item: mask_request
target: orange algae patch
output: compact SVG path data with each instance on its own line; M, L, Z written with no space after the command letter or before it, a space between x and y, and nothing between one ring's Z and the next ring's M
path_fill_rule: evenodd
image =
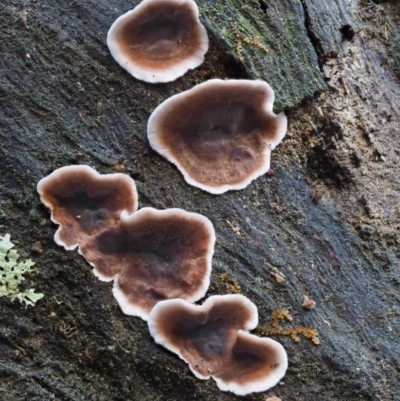
M255 331L257 335L267 336L270 335L277 335L290 336L295 343L300 342L300 335L311 340L314 345L320 345L320 341L318 331L314 329L300 326L283 329L279 326L280 321L287 321L292 322L293 318L288 311L278 309L272 316L271 324L272 328L268 329L258 326Z
M229 293L234 294L240 294L241 292L241 288L238 282L235 278L229 278L226 273L224 273L219 276L220 280L224 283L226 291Z

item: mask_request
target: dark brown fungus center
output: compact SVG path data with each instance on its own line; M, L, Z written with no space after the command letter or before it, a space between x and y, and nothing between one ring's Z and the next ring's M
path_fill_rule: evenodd
M257 325L258 318L256 306L242 295L211 296L202 306L191 305L180 299L170 300L158 303L151 312L148 324L151 334L157 343L161 344L178 355L187 362L195 375L200 378L207 379L211 376L215 379L219 388L223 390L228 390L240 395L244 395L254 391L263 391L275 385L283 376L287 367L287 356L282 346L273 340L266 338L259 338L244 331L252 329Z
M176 165L183 174L187 182L212 193L222 193L230 189L240 189L245 187L255 178L269 170L271 151L279 144L286 132L287 121L284 114L276 115L272 112L274 93L267 83L260 81L231 81L211 80L183 93L176 95L162 103L151 115L148 125L148 135L151 147Z
M154 6L150 6L146 11L136 17L137 20L144 20L136 24L127 24L121 32L123 44L126 48L132 48L139 54L141 54L144 63L150 63L149 59L166 61L170 61L172 57L180 55L183 46L191 46L189 39L191 29L190 25L194 25L194 21L189 18L185 18L185 13L191 16L190 9L187 4L177 8L175 4L165 4L163 10L157 11Z
M193 0L145 0L134 9L128 12L116 20L109 31L107 41L111 53L118 63L136 78L151 82L165 82L173 80L182 75L189 69L195 68L202 63L208 48L208 37L204 27L199 22L197 6Z
M127 175L117 173L108 175L101 175L88 166L79 165L62 167L40 181L37 187L43 203L51 209L52 220L60 226L55 235L55 241L67 249L72 249L84 243L88 238L99 233L109 227L118 224L121 212L125 210L131 213L137 209L137 194L134 181Z
M81 252L85 259L95 267L96 274L103 279L115 279L114 294L124 313L139 316L147 320L149 312L158 301L179 297L192 302L204 296L209 284L209 278L215 239L214 229L210 221L202 215L186 212L180 209L171 209L160 211L150 208L144 208L131 215L122 213L120 225L104 231L81 247Z
M285 374L287 367L287 356L282 346L274 340L267 338L260 338L240 330L237 335L236 341L232 349L229 362L219 371L213 375L220 389L234 392L239 395L244 395L250 392L263 391L275 385Z
M60 196L58 196L59 206L70 213L71 215L76 217L77 223L81 228L84 231L90 232L98 227L103 226L108 217L108 211L106 206L111 204L110 200L111 194L103 191L100 191L96 193L90 188L86 187L77 191L70 191L67 189L64 193L60 190Z
M247 322L251 322L254 318L254 310L245 303L242 295L231 299L231 302L221 301L218 297L212 308L205 311L194 311L193 315L188 316L188 311L185 304L180 305L173 309L168 310L163 317L165 336L169 331L172 337L177 338L186 343L187 349L191 349L201 357L209 361L221 356L226 353L229 345L232 341L232 332L235 339L237 330L245 326Z
M191 333L187 333L193 340L193 346L198 350L199 354L204 355L204 359L209 360L219 357L225 353L228 343L228 333L223 321L214 320L206 324L198 325Z

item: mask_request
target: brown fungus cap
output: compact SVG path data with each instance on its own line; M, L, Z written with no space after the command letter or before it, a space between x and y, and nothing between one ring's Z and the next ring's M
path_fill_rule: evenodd
M205 217L199 214L186 212L180 209L170 209L161 211L150 208L144 208L130 216L124 212L121 216L121 224L103 232L81 247L81 253L95 268L95 274L104 279L115 278L113 293L124 313L147 319L152 308L158 301L175 298L182 298L190 302L197 301L205 295L209 285L211 269L211 261L214 250L215 235L212 223Z
M190 69L194 69L203 63L205 54L208 49L208 36L206 30L199 20L199 15L196 3L192 0L144 0L137 7L118 18L108 32L107 43L112 55L117 62L132 75L138 79L152 83L172 81L186 73Z
M259 392L267 390L275 385L282 379L286 372L288 366L287 355L282 345L276 341L269 338L261 338L241 330L239 330L231 355L229 362L219 371L212 375L219 388L224 391L230 391L238 395L245 395L254 392Z
M283 140L287 127L287 117L282 113L277 115L272 112L274 93L270 86L264 81L232 80L225 81L216 79L201 84L187 91L167 99L152 113L148 123L148 137L152 148L177 166L188 183L211 193L218 194L234 189L243 189L253 180L269 170L271 151Z
M148 323L151 334L157 343L161 344L187 362L195 376L201 379L207 379L212 376L221 390L233 392L241 396L256 391L263 391L275 385L285 374L287 367L287 354L281 345L275 341L268 338L260 338L245 332L256 327L258 320L258 314L255 305L243 295L210 296L201 306L192 305L179 299L160 302L152 310Z
M124 210L130 213L136 211L138 204L138 198L135 183L129 176L120 173L101 175L89 166L83 165L74 165L60 168L38 182L37 189L43 203L51 209L51 220L60 226L55 235L55 242L68 250L73 249L82 244L90 237L94 236L109 227L119 224L120 214Z

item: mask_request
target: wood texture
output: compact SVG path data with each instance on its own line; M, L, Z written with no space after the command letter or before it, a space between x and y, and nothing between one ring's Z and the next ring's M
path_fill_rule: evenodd
M398 208L399 169L398 139L399 103L399 81L396 77L398 33L399 2L376 3L333 0L328 2L303 0L262 1L210 0L200 2L200 15L210 33L211 45L204 65L175 82L163 85L151 85L134 80L112 60L105 43L107 30L116 17L136 5L117 0L28 1L4 0L0 6L0 234L10 233L23 257L35 260L36 269L25 284L46 295L32 308L0 298L0 400L81 400L231 400L240 398L218 390L213 382L196 380L183 362L151 341L145 322L122 314L111 294L111 284L99 282L77 252L67 252L53 242L55 228L35 189L38 180L64 164L88 164L104 174L123 168L137 183L140 206L160 208L180 207L209 217L216 228L217 242L209 295L240 291L258 305L261 325L268 328L275 309L288 309L295 320L282 326L305 326L318 329L322 345L316 346L305 338L299 344L286 337L276 337L287 349L290 367L282 383L265 393L249 395L244 399L258 401L275 395L285 401L294 400L343 401L400 399L400 295L400 212ZM165 99L215 76L219 78L267 78L277 95L276 109L289 108L289 134L272 156L273 174L259 178L244 190L214 196L186 185L178 170L150 149L145 135L149 114ZM256 36L270 51L266 56L258 47L243 44L244 64L237 59L235 37L231 28L234 23L245 36ZM363 25L352 42L343 41L338 31L343 22ZM316 301L318 306L309 311L302 308L304 293ZM338 49L346 56L326 62L325 55ZM39 240L44 252L33 252L32 245ZM330 87L330 91L316 97L316 92ZM380 184L366 189L371 182Z

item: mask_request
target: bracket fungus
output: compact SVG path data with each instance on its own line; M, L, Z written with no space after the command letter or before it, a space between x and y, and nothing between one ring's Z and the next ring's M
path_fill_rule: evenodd
M151 334L155 341L176 354L188 364L195 376L201 379L208 379L212 376L220 389L224 391L231 391L238 395L244 395L254 392L264 391L277 384L284 375L288 365L286 352L278 342L268 338L260 338L247 332L255 328L258 322L258 313L255 305L243 295L236 295L213 296L209 298L200 306L190 304L180 299L169 300L160 302L151 311L148 323Z
M186 73L190 69L194 69L203 63L209 42L207 32L199 20L199 13L196 3L192 0L145 0L132 10L119 17L114 23L108 32L107 43L112 55L117 62L132 75L138 79L152 83L172 81Z
M277 115L273 113L274 92L266 82L242 80L224 80L212 79L187 91L171 97L158 106L150 117L148 124L148 139L153 149L177 166L188 183L214 194L220 194L233 189L243 189L253 180L269 170L271 152L281 141L286 134L287 119L284 113Z
M120 173L101 175L89 166L83 165L74 165L60 168L38 182L37 189L43 203L50 208L52 221L60 225L54 237L56 243L66 249L71 250L82 244L89 238L96 235L108 227L119 224L121 211L125 210L129 213L136 211L138 206L138 198L135 183L129 176Z
M179 209L156 210L151 208L144 208L131 215L122 212L120 225L108 229L84 244L79 250L89 263L93 265L95 275L106 282L115 278L113 292L124 314L138 316L147 320L151 310L158 301L174 298L181 298L193 303L204 296L209 286L212 256L214 251L215 235L212 223L204 216Z

